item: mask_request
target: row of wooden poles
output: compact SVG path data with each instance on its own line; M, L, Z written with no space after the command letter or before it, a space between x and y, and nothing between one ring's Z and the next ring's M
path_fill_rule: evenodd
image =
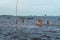
M17 0L16 7L16 28L17 26L18 21L17 23L18 20L17 16L18 10L18 0ZM43 20L39 19L38 20L37 24L41 26L43 22L41 21ZM22 19L22 23L24 23L24 19ZM49 21L47 21L47 24L49 24Z
M17 26L18 21L17 23L18 20L17 16L18 10L18 0L17 0L16 7L16 28ZM37 24L41 26L43 22L41 21L43 20L39 19L38 20ZM24 19L22 19L22 23L24 23ZM49 24L49 21L47 21L47 24Z

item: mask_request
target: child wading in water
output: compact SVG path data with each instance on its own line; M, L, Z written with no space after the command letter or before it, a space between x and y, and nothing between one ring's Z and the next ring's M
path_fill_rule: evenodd
M49 25L49 21L47 19L47 25Z
M40 19L39 18L37 24L41 26L42 26L42 20Z

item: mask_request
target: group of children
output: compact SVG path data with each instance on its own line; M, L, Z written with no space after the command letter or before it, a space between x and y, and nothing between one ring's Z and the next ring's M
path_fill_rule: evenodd
M38 19L37 25L43 26L41 25L43 25L43 21L40 19ZM49 21L47 19L47 25L49 25Z
M40 19L38 19L37 24L38 25L42 26L43 25L43 21ZM49 21L47 19L47 25L49 25ZM22 19L22 23L24 23L24 19Z

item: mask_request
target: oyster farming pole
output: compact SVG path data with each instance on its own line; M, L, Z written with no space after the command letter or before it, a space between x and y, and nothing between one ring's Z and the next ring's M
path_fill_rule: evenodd
M17 0L16 7L16 28L17 26L18 21L17 23L18 20L17 19L18 7L18 0Z

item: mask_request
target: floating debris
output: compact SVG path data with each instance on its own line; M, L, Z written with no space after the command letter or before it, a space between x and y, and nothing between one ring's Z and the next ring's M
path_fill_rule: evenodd
M10 19L12 17L8 16L7 19Z
M26 19L33 19L33 17L29 18Z
M60 20L59 18L58 20Z
M24 19L26 18L22 16L20 19Z
M39 38L34 38L31 40L42 40Z

